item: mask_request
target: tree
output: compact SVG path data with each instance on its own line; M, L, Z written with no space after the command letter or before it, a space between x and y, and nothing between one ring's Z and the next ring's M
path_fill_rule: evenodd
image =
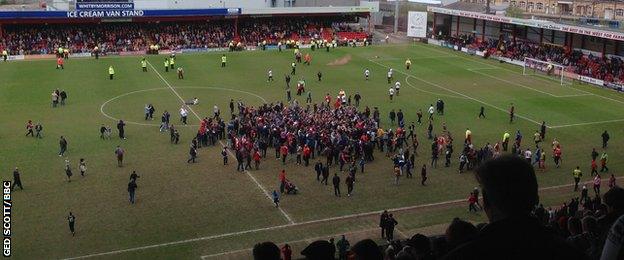
M514 7L511 6L506 9L506 13L505 14L507 17L522 18L524 13L522 9L515 7Z

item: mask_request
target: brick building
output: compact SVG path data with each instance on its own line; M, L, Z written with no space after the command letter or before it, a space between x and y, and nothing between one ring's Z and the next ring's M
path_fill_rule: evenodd
M516 7L530 14L563 15L567 15L599 18L606 19L624 20L624 1L620 0L610 1L596 1L558 0L492 0L491 5L507 5ZM463 2L486 4L486 0L459 0Z

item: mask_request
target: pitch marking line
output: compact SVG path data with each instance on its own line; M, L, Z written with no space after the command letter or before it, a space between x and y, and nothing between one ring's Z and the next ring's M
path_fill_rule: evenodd
M439 88L442 89L446 90L455 94L488 106L496 109L505 113L509 112L506 110L485 102L475 98L471 97L459 92L453 90L442 86L438 84L434 83L412 75L397 69L393 69L396 71L409 77L411 77L428 84ZM519 118L521 118L538 125L541 125L541 123L527 117L517 114L515 115ZM369 61L378 65L389 69L390 67L375 61L369 59Z
M263 185L261 185L259 181L247 170L244 170L245 174L256 184L271 202L273 202L273 198L272 198L270 193L265 189ZM285 218L290 224L295 224L294 220L281 208L283 207L278 207L279 210ZM228 149L227 150L228 154L233 157L236 157L234 153ZM219 141L222 146L226 145L221 141Z
M591 94L579 94L561 95L557 95L544 91L537 89L518 83L511 81L495 76L485 73L479 71L474 69L466 69L474 73L478 74L494 79L514 85L524 88L528 89L544 94L557 98L567 97L586 96Z
M210 240L265 231L269 231L284 228L300 226L342 220L381 214L385 210L377 210L368 212L351 214L347 215L307 221L259 228L221 234L194 238L190 239L176 241L137 247L92 254L74 257L66 258L64 260L82 259L137 251L148 249L194 242L201 241ZM466 202L465 198L461 199L440 202L387 209L390 212L397 212L418 209L433 207ZM574 184L563 184L544 188L540 188L539 191L544 191L568 187L573 187ZM622 179L624 176L616 177L616 179ZM603 182L607 182L609 180L603 180Z
M452 53L451 55L454 55L462 59L482 64L495 68L497 68L511 72L516 73L519 71L515 71L501 66L493 65L487 63L479 60ZM585 94L591 95L619 103L624 104L624 101L616 99L590 92L571 86L570 87L581 92ZM448 52L442 51L437 49L437 47L425 45L421 45L429 49L439 53L444 53L448 54ZM552 83L552 80L548 79L545 79L537 77L536 79L546 82Z
M174 93L180 100L184 105L185 101L180 95L164 77L156 70L152 64L148 61L148 65L153 69L160 78ZM268 198L271 202L273 200L272 199L270 195L262 185L246 170L245 171L246 173L253 181L263 192ZM294 222L290 216L281 208L279 208L279 209L282 214L289 222L289 223L294 224ZM189 106L186 106L196 117L200 122L202 120L200 116ZM223 145L223 141L220 141L221 145ZM228 150L228 151L232 156L232 152Z
M550 128L560 128L576 126L590 125L599 124L610 123L619 122L623 122L624 120L624 119L616 119L612 120L608 120L591 122L580 123L561 125L553 126Z

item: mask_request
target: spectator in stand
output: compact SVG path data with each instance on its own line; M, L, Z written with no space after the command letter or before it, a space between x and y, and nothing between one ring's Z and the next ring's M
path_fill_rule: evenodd
M485 211L490 223L479 233L475 239L460 246L448 254L444 259L500 259L502 255L507 259L585 259L585 255L581 252L565 243L565 241L548 232L535 218L531 217L531 211L539 203L537 181L532 165L515 156L507 155L485 162L477 171L477 181L481 184Z
M271 242L262 242L264 243L259 243L254 246L252 251L253 257L254 260L281 260L280 250L278 246Z

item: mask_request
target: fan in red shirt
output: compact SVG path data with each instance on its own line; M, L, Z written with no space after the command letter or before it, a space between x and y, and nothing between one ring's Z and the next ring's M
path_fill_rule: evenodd
M306 144L305 146L304 144L303 153L304 165L307 166L309 165L309 160L311 155L311 151L310 147Z
M258 170L259 168L259 167L261 156L258 150L255 150L254 154L253 155L253 159L255 163L255 169Z
M64 62L63 58L60 58L60 56L57 60L57 64L56 69L64 69Z
M285 142L280 148L280 153L282 157L282 164L285 165L286 158L288 154L289 150L287 145L286 144Z

